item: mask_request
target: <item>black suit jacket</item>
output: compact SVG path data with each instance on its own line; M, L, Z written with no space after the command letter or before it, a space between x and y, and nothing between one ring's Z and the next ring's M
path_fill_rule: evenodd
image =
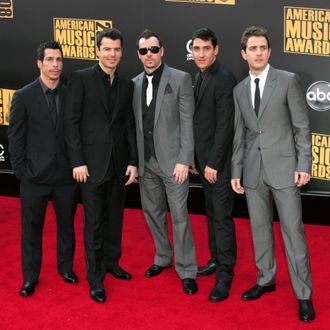
M60 83L58 87L59 102L58 127L56 131L39 78L38 77L35 81L16 91L13 97L10 114L10 123L8 131L10 157L13 170L16 176L21 179L25 179L34 183L57 184L62 184L73 183L72 175L66 155L66 149L63 131L63 117L65 90L64 86Z
M119 180L124 180L126 170L128 165L132 165L137 166L137 157L135 124L132 107L133 84L131 81L118 77L117 94L114 109L111 109L111 116L108 107L107 98L98 68L97 64L92 67L74 72L67 87L67 94L65 110L65 137L68 148L69 159L72 168L78 166L87 165L90 176L88 181L92 183L100 183L107 173L111 159L112 158L114 162L115 172Z
M205 166L208 166L219 171L222 176L230 177L230 167L232 143L234 127L234 113L233 88L236 83L235 79L232 74L222 67L218 61L215 61L205 73L205 77L198 96L195 95L194 131L195 151L195 156L201 170L204 171ZM199 73L195 77L195 86L198 79Z

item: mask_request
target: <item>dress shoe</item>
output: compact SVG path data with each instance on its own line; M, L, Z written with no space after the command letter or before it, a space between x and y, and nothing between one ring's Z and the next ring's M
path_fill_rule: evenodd
M37 284L32 282L26 281L28 282L24 282L22 288L20 290L20 295L25 297L29 296L33 294L35 290L35 285Z
M186 278L182 280L183 287L183 291L187 294L191 295L197 292L198 288L197 284L195 280L195 279L190 278Z
M265 286L256 285L252 288L248 290L242 294L241 299L246 300L254 300L260 298L263 294L268 293L275 291L276 287L276 286L274 283L273 285Z
M215 273L216 269L216 262L215 262L211 260L204 266L198 267L197 275L210 275L214 273Z
M298 316L301 321L307 322L312 321L315 317L315 313L312 302L311 300L298 300L299 307L298 312Z
M61 273L59 274L63 277L64 281L71 284L76 283L78 282L78 278L74 272L72 270L71 272L67 272Z
M148 268L144 275L146 276L144 277L150 277L159 275L164 269L169 268L172 266L170 265L165 267L154 264L152 266Z
M99 288L95 289L91 289L90 292L90 298L99 303L104 303L106 300L106 294L104 289L102 288Z
M229 295L229 293L230 285L226 285L222 280L218 280L220 281L217 281L210 294L208 300L212 302L218 302L226 299Z
M126 280L130 280L132 278L131 274L130 274L123 269L118 265L112 267L107 269L107 272L111 273L114 277L119 279Z

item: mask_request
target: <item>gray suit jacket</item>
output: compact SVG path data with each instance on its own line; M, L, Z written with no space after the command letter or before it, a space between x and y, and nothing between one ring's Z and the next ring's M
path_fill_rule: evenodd
M155 108L154 135L153 133L156 157L163 172L167 175L172 176L176 162L187 165L192 165L194 154L193 127L194 101L191 76L187 73L164 65L164 67L159 84ZM134 86L133 106L136 123L137 142L139 161L139 175L142 176L144 172L144 141L143 130L142 107L142 90L143 80L145 76L144 72L133 78Z
M311 137L309 125L308 111L298 78L294 73L278 70L270 66L259 110L258 119L252 105L249 76L236 86L234 90L235 112L235 132L232 161L232 178L243 178L244 186L254 189L257 185L260 175L260 166L262 161L266 174L272 186L276 189L286 188L294 185L294 171L300 171L310 173L311 161Z

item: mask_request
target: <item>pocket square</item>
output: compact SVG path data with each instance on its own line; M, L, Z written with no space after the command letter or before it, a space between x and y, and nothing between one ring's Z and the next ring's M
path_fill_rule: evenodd
M170 85L171 84L167 84L167 85L165 89L165 94L168 94L173 93L172 89Z

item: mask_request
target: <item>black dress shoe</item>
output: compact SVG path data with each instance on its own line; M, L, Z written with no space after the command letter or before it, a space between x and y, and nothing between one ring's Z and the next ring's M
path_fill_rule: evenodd
M78 282L78 278L74 272L72 270L71 272L67 272L61 273L59 274L63 277L64 281L71 284L76 283Z
M169 268L172 266L170 265L165 267L154 264L152 266L148 268L144 275L146 276L144 277L150 277L159 275L164 269Z
M22 288L20 290L20 295L25 297L29 296L33 294L35 290L35 285L37 284L32 282L26 281L28 282L24 282Z
M211 260L204 266L198 267L197 275L210 275L214 273L215 273L216 269L216 262L215 262Z
M273 285L265 286L256 285L252 288L248 290L242 294L241 299L246 300L254 300L260 298L263 294L268 293L275 291L276 287L276 286L274 283Z
M90 292L90 298L99 303L104 303L106 300L106 294L104 289L102 288L99 288L95 289L91 289Z
M208 300L212 302L218 302L226 299L229 295L229 293L230 285L227 285L221 280L217 282L216 283L211 292L209 296Z
M298 300L299 307L298 312L298 316L301 321L307 322L312 321L315 317L315 311L311 300Z
M195 279L190 278L186 278L182 280L183 287L183 291L187 294L191 295L197 292L198 291L198 287L196 282Z
M119 279L126 280L130 280L132 278L131 274L130 274L123 269L118 265L112 267L107 269L107 272L111 273L114 277Z

